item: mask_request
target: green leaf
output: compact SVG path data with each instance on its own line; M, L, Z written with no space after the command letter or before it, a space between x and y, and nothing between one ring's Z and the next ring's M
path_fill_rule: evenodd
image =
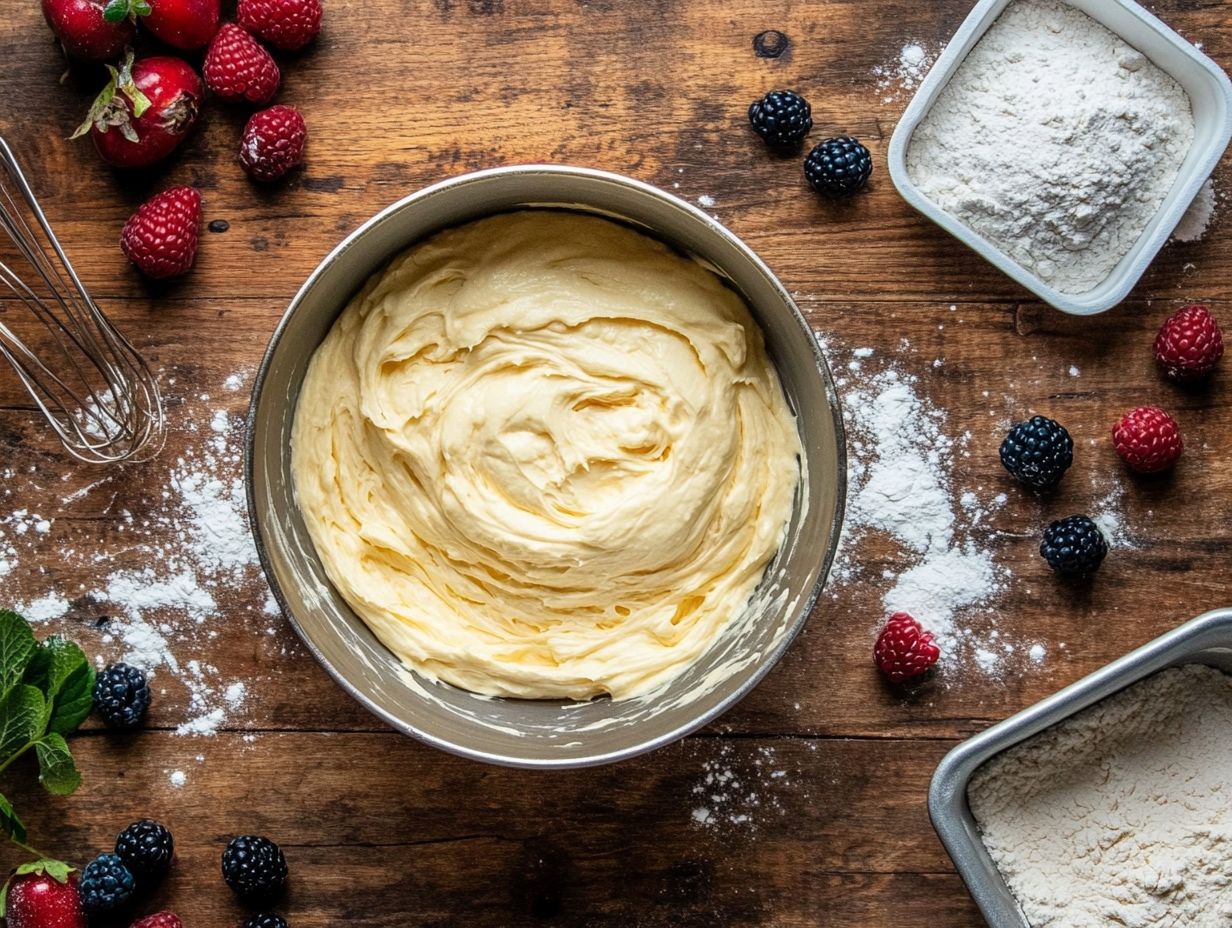
M43 641L36 651L26 670L24 681L41 689L49 700L54 699L70 676L81 665L88 662L80 647L74 643L59 636L52 636Z
M42 737L48 722L48 705L39 689L26 683L15 688L0 705L0 763L5 763L14 755Z
M23 875L33 873L44 873L61 883L66 883L71 873L76 869L65 862L44 858L20 864L14 871L14 875Z
M140 17L147 16L152 12L152 8L150 4L147 0L135 0L132 4L132 8L135 15Z
M0 828L3 832L5 837L10 838L24 845L28 837L27 830L9 801L4 796L0 794Z
M51 733L68 734L75 730L84 721L91 711L93 702L93 691L96 675L95 670L82 653L81 660L65 680L56 697L47 728Z
M29 624L19 615L9 610L0 610L0 699L5 696L21 681L28 665L35 652L36 646L34 635Z
M129 15L129 0L110 0L104 9L103 17L106 22L111 23L119 23Z
M40 780L45 790L54 795L69 795L79 787L82 780L65 739L60 734L52 732L34 745L40 770Z

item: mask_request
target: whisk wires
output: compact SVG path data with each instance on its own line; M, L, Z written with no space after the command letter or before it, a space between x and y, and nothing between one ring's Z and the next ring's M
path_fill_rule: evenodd
M165 435L165 421L157 383L144 359L98 307L84 288L46 219L8 144L0 137L0 223L12 246L12 255L0 248L0 305L24 306L46 334L33 346L0 315L0 354L7 360L30 397L69 453L87 463L111 463L149 459L161 449ZM16 301L6 300L5 289Z

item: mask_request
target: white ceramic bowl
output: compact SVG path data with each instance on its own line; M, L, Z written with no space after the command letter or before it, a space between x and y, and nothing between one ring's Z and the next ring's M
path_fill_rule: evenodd
M907 202L1050 305L1073 315L1092 315L1106 311L1124 299L1167 240L1232 139L1232 83L1220 67L1156 17L1131 0L1061 0L1088 15L1130 44L1177 81L1189 96L1195 120L1195 139L1177 178L1158 211L1136 243L1100 285L1080 295L1062 293L926 197L910 179L905 161L912 134L971 50L1013 0L980 0L955 34L919 88L893 133L888 156L890 177Z

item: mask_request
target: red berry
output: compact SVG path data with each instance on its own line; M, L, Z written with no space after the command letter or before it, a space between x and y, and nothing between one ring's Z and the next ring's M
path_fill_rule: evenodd
M208 89L222 99L231 102L246 101L253 104L266 104L277 91L280 81L279 68L267 50L248 33L232 23L224 23L212 40L203 62L203 76Z
M44 871L16 875L9 885L5 915L6 928L87 928L87 919L81 905L77 884L78 878L75 873L68 874L66 882L61 882Z
M129 928L184 928L183 923L178 916L170 912L160 912L145 917L133 923Z
M300 113L291 106L276 105L253 114L244 130L239 155L240 162L253 179L266 182L277 180L302 162L307 133L306 125Z
M242 27L278 49L288 51L298 50L313 40L319 34L323 10L320 0L239 0L237 8L237 20Z
M217 29L220 16L220 0L149 0L150 12L142 18L142 25L163 42L181 50L191 50L200 48L210 41Z
M1168 318L1161 327L1154 344L1155 356L1169 377L1181 381L1193 381L1208 376L1223 355L1223 340L1219 326L1204 304L1189 304Z
M162 192L140 206L124 226L121 236L121 249L146 277L161 279L183 274L191 268L196 255L201 214L201 195L194 187L178 186Z
M110 81L95 101L85 121L74 134L74 138L89 132L101 157L113 166L127 168L148 166L167 156L186 138L196 121L203 94L202 84L192 67L179 58L158 55L133 62L131 52L119 70L108 66L111 73Z
M894 682L900 682L922 675L938 661L941 651L933 642L933 634L925 631L913 617L902 611L890 616L875 645L874 660L879 670Z
M1125 414L1113 429L1113 440L1120 458L1133 470L1142 473L1155 473L1171 468L1182 454L1183 441L1176 421L1162 409L1156 406L1141 406Z
M42 0L42 11L47 22L69 56L90 61L105 61L119 57L127 46L133 42L136 30L133 15L125 15L118 23L107 22L103 16L106 3L101 0Z

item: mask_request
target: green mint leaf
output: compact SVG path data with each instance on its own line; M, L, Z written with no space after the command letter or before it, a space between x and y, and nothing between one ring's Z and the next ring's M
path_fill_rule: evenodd
M0 762L6 761L15 754L43 736L48 722L48 705L40 689L23 683L13 689L0 705Z
M81 775L77 768L65 739L59 733L50 733L34 745L40 770L39 778L45 790L54 795L69 795L79 787L82 781Z
M24 618L9 610L0 610L0 698L5 697L21 680L31 659L35 653L36 645L33 632Z
M88 661L83 653L77 648L80 660L72 669L61 686L56 696L47 729L52 733L68 734L77 729L90 713L93 703L93 691L96 675L95 669Z
M61 690L68 679L82 664L88 663L87 659L79 646L59 636L53 636L46 639L37 649L26 670L24 681L41 689L49 700L53 700Z
M147 16L152 12L152 8L150 4L147 0L136 0L132 4L132 9L136 16L142 17Z
M6 880L2 888L0 888L0 917L6 917L7 913L7 897L12 878L11 876L10 878Z
M106 22L111 23L117 23L122 21L129 13L129 0L110 0L104 9L103 17Z
M24 845L28 837L27 830L9 801L4 796L0 794L0 828L6 837L11 838Z

